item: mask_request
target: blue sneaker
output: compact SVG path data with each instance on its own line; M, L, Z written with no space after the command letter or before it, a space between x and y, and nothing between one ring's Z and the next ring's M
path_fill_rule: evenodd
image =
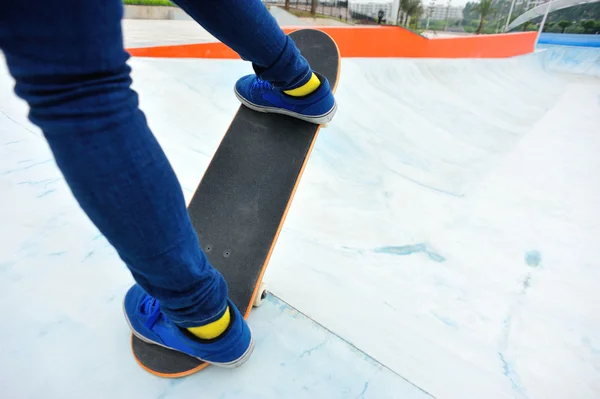
M179 327L172 322L161 310L159 302L144 291L139 285L135 284L127 293L124 300L124 311L126 319L134 335L148 343L158 345L184 353L216 366L228 368L238 367L248 360L254 349L254 342L248 325L235 305L228 299L231 316L230 324L226 330L220 337L209 340L203 340L193 335L185 329Z
M306 121L317 124L323 124L329 122L333 117L336 111L337 106L328 81L324 76L315 72L321 83L319 87L309 95L301 97L296 97L288 95L281 91L277 90L268 82L261 79L255 75L248 75L241 78L237 81L234 90L237 97L244 105L251 109L260 112L285 114Z

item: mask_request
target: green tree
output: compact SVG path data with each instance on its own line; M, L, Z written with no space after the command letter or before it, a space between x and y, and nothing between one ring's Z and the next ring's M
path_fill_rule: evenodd
M423 13L423 9L422 5L421 0L409 0L408 5L406 11L406 19L407 23L408 21L409 16L411 18L416 17L416 20Z
M491 13L493 9L492 0L480 0L480 1L476 6L475 4L474 10L478 12L480 16L480 22L478 27L476 31L476 34L480 34L483 28L484 23L484 19Z
M572 23L574 22L570 21L563 20L559 22L558 25L561 29L561 33L564 33L567 28L572 25Z
M555 11L550 13L549 17L559 21L562 20L574 21L587 20L600 20L600 2L595 2L597 3L579 5Z
M565 31L566 33L575 34L583 34L584 30L579 24L573 24Z
M462 12L463 14L463 18L466 20L470 20L478 18L478 14L474 9L477 3L473 2L467 2Z
M581 25L584 29L584 34L590 34L595 32L593 32L595 29L595 21L591 20L581 21Z
M398 24L404 26L408 17L408 11L411 5L411 0L400 0L399 8L397 18Z
M600 33L600 21L589 20L585 20L580 22L581 28L583 28L583 33L586 34L596 34Z

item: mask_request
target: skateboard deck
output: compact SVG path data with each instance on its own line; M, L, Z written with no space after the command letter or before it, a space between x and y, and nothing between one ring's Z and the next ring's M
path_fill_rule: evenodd
M223 276L228 285L229 297L247 320L253 305L258 306L267 294L262 279L286 215L321 126L279 114L260 113L241 105L233 119L187 208L200 242L210 262ZM194 357L160 346L147 343L131 334L131 343L134 356L138 363L149 372L162 377L175 378L187 376L206 368L208 364ZM339 49L331 37L322 31L311 29L300 29L290 34L302 54L308 61L313 69L327 77L334 93L339 79L340 61Z

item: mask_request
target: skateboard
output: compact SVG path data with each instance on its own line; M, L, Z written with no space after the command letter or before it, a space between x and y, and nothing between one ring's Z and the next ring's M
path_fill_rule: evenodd
M196 190L188 207L188 211L199 240L210 262L223 276L228 285L229 297L247 320L253 306L259 306L266 297L267 288L262 279L288 210L321 126L279 114L255 112L241 104ZM168 378L177 378L187 376L206 368L209 364L197 358L157 345L147 343L131 334L131 343L134 356L139 365L152 374ZM311 29L302 29L292 32L290 36L313 69L327 77L334 93L339 79L340 65L339 49L333 39L322 31Z

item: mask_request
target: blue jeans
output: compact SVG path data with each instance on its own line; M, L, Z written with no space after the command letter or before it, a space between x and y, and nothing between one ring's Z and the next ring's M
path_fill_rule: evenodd
M121 24L123 9L121 0L1 0L0 5L0 47L4 52L10 72L16 81L15 92L30 105L29 119L44 132L57 164L79 205L116 250L140 286L161 302L164 312L182 328L200 325L219 319L226 307L227 285L222 277L209 263L199 243L188 216L181 187L164 153L147 125L145 117L139 108L137 95L131 88L130 68L126 64L128 56L123 47ZM178 4L212 34L252 63L257 74L282 89L295 87L308 81L310 68L290 38L284 34L260 0L179 0Z

